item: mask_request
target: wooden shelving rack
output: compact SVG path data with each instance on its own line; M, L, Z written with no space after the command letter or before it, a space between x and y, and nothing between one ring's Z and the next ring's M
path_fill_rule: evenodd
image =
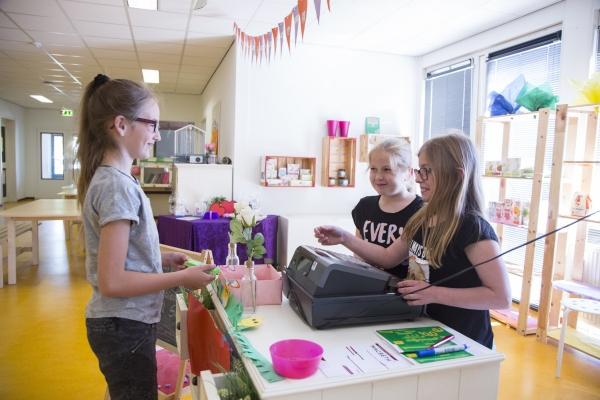
M356 155L356 139L347 137L323 137L323 156L322 179L321 185L329 187L355 187ZM348 185L330 184L329 178L337 178L339 169L345 170L345 177L348 181Z
M534 239L538 234L537 230L542 186L544 162L549 122L551 111L547 109L541 109L537 112L491 117L482 117L478 119L476 135L476 143L482 157L486 133L484 128L489 124L502 124L502 138L501 161L509 158L509 144L511 137L511 126L516 121L532 119L537 120L537 129L535 135L531 139L536 141L533 171L533 178L519 178L522 180L527 179L531 181L532 188L531 190L529 222L527 228L527 241ZM536 329L532 319L529 315L531 286L534 265L535 249L536 244L532 243L526 247L524 260L521 292L518 313L491 310L491 314L494 318L515 328L520 335L535 334ZM505 176L483 177L498 179L499 189L498 201L504 201L506 197L506 190L507 182L516 178ZM495 223L497 236L502 243L505 225L501 223Z

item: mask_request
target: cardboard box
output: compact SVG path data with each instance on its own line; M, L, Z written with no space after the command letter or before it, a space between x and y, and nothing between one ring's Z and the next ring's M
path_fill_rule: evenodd
M255 267L255 274L257 278L256 289L256 297L257 305L277 305L282 303L282 278L281 273L275 270L271 264L257 264ZM241 303L241 290L239 282L245 273L245 266L241 265L237 266L220 266L221 272L218 277L224 285L228 285L230 291ZM226 282L233 282L229 284Z

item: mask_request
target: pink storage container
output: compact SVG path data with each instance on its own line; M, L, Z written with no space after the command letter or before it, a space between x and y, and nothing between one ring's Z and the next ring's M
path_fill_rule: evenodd
M257 293L256 295L257 305L274 305L281 304L282 300L282 280L281 273L275 270L271 264L257 264L255 267L255 274L257 278ZM230 292L241 302L241 296L240 281L245 272L245 266L240 265L238 266L218 266L221 270L219 277L223 284L228 284Z
M299 379L305 378L311 376L317 371L323 352L323 348L318 344L311 341L300 339L289 339L280 341L273 343L270 347L270 351L274 369L279 375L290 378Z

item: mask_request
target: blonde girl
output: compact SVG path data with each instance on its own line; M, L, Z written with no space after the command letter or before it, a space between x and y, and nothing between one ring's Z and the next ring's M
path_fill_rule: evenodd
M369 153L369 177L371 185L378 195L363 197L351 212L356 228L356 237L386 248L400 237L407 222L421 207L423 203L422 199L414 194L414 177L412 171L412 157L410 144L398 138L391 138L378 143ZM406 278L409 264L405 260L396 266L390 267L387 271L401 278Z
M419 168L414 172L425 204L411 219L405 228L402 238L386 249L358 239L353 235L336 227L324 226L315 228L315 235L323 245L343 244L364 259L376 265L387 266L394 265L408 256L423 270L427 270L432 283L499 255L499 247L495 233L483 215L478 166L475 147L469 138L462 134L450 134L432 139L426 142L419 151ZM426 312L428 316L445 324L489 348L493 347L493 336L489 315L489 308L506 308L510 306L511 297L506 269L502 260L497 258L440 285L429 286L426 281L410 279L398 282L398 291L410 305L426 305Z
M99 74L86 88L81 105L81 117L77 157L81 165L81 173L78 182L78 200L81 206L87 250L86 257L86 273L93 290L92 297L86 308L86 323L88 340L107 382L111 399L156 399L157 395L155 346L156 336L156 323L159 321L164 289L179 286L195 289L203 287L212 281L212 275L203 272L212 267L191 268L163 274L162 267L179 268L187 258L180 253L160 254L157 231L149 201L130 171L133 160L147 158L154 143L159 140L159 109L153 94L145 87L130 80L112 79Z

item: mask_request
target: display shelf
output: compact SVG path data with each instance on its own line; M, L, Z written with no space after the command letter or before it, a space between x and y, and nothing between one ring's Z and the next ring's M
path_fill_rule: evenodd
M355 187L356 154L356 138L327 137L323 137L323 155L322 178L321 185L329 187Z
M282 156L267 155L261 157L260 166L261 164L261 172L260 185L270 187L315 187L316 161L316 157Z
M510 150L516 152L523 151L510 146L511 140L517 139L531 147L535 146L532 173L533 177L494 175L484 174L483 178L492 178L498 181L496 202L503 203L508 197L507 187L511 181L528 181L531 185L531 197L514 199L529 203L529 218L528 225L521 228L527 229L526 241L532 241L538 234L537 230L542 187L544 162L549 123L551 113L550 109L542 109L536 112L492 117L482 117L478 119L476 138L476 143L480 151L482 164L500 162L504 165L510 165ZM531 285L535 259L536 243L534 242L526 246L523 263L523 272L520 299L518 311L511 312L510 318L505 316L504 321L513 321L509 324L516 328L517 332L523 335L535 333L531 328L530 303ZM497 223L497 234L501 241L506 240L504 229L506 225L513 226L517 225ZM493 144L490 153L497 153L496 158L486 159L486 143L487 139ZM527 122L526 132L517 134L516 122L522 123ZM489 193L485 193L488 200L494 200ZM497 310L497 315L501 315L503 310Z
M556 230L560 218L575 220L581 218L569 214L572 200L576 191L597 199L600 194L598 187L593 185L594 175L600 162L596 157L596 149L598 126L598 104L577 106L571 106L561 103L557 108L549 199L548 204L547 231ZM585 275L586 246L588 239L588 226L600 223L596 217L578 223L572 228L546 238L546 251L544 255L544 267L542 275L542 290L540 301L537 335L539 340L546 341L549 329L558 327L560 319L560 305L564 290L555 282L562 281L582 281ZM562 321L574 328L577 322L577 313L572 313L568 321Z
M368 162L368 155L372 148L381 142L387 139L398 139L402 141L407 145L410 145L411 143L410 137L400 136L395 135L377 134L364 134L359 136L359 153L358 162Z
M145 191L160 192L170 192L172 189L172 176L173 162L166 162L148 161L142 160L140 163L140 185Z
M499 225L508 226L521 229L528 229L528 225L518 224L511 224L511 223L494 220L489 220L490 223L499 224Z

